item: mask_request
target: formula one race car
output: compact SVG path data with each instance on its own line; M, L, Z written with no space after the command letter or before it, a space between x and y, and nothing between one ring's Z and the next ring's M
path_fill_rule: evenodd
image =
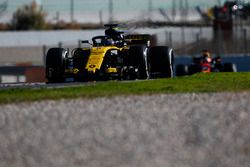
M150 46L150 40L151 36L147 34L124 35L123 32L116 30L117 24L104 25L108 28L105 31L105 35L101 36L92 37L92 44L87 41L81 41L86 46L82 48L74 48L69 55L69 49L61 48L51 48L49 49L45 58L46 73L46 77L49 83L58 82L64 82L69 80L74 81L94 81L115 79L116 80L146 79L153 78L164 78L173 77L173 50L167 46Z
M217 56L219 57L212 58L210 54L207 50L203 50L202 55L201 57L194 57L192 60L192 64L190 65L180 64L176 65L176 76L192 75L192 74L200 72L208 73L209 72L237 72L237 69L235 64L231 63L226 63L222 64L221 61L221 57Z

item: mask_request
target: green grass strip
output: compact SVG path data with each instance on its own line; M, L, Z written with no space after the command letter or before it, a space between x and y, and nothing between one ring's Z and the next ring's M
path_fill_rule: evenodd
M107 97L119 95L134 95L147 94L170 93L192 93L215 92L233 92L250 91L250 73L201 73L190 76L181 77L177 77L172 79L165 79L149 80L134 82L121 82L111 81L98 83L95 83L85 86L62 88L40 88L36 89L32 88L26 88L6 89L0 90L0 104L8 103L25 102L45 100L55 100L65 98L63 99L82 98L91 98L102 97L107 96Z

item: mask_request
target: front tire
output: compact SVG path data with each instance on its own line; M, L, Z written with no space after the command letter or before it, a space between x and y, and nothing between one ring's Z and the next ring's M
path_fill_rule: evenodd
M202 71L201 66L197 64L190 64L192 65L188 66L189 75L194 75L192 74L198 73Z
M178 64L176 67L176 76L184 76L189 74L189 72L188 65L182 64Z
M46 69L46 78L47 78L49 83L65 82L64 81L64 76L65 64L65 60L68 54L68 50L63 48L52 48L48 50L46 57L46 65L45 63Z

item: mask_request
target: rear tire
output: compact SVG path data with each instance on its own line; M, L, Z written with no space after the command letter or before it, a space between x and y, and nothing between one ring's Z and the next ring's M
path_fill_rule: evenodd
M49 84L50 83L64 82L65 78L64 80L65 61L66 57L67 57L68 53L67 49L61 48L52 48L48 50L46 57L46 76L48 80Z
M140 79L146 79L148 78L147 63L147 47L145 46L131 46L129 50L128 57L128 59L126 61L126 65L134 68L134 74L130 74L133 79L134 77Z
M223 66L223 72L237 72L237 68L235 64L231 63L225 63Z
M149 55L148 62L149 66L150 78L172 78L174 73L173 71L173 67L174 61L173 63L174 57L173 50L171 49L167 46L157 46L155 47L151 47L149 51Z

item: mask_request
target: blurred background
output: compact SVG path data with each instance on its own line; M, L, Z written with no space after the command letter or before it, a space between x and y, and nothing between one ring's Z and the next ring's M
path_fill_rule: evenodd
M4 83L15 82L40 82L44 81L44 56L50 47L58 47L74 48L80 46L79 40L89 40L94 36L103 35L104 31L103 25L109 23L120 23L120 29L126 33L148 33L153 35L153 45L167 45L174 48L177 63L189 62L192 57L199 55L203 49L209 50L213 56L220 56L226 61L232 61L237 64L238 71L249 71L249 65L250 61L249 54L250 49L249 44L250 31L249 27L250 21L250 1L236 0L135 0L44 0L0 0L0 82Z

